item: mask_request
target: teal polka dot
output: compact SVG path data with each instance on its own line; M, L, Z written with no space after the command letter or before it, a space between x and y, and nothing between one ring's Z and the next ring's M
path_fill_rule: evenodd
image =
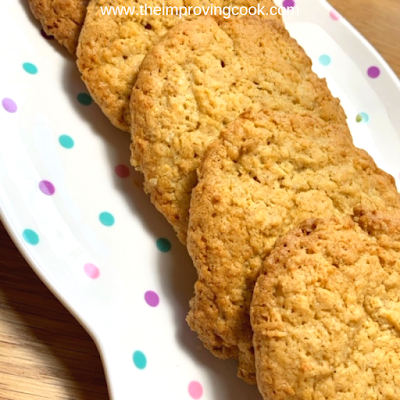
M59 141L60 145L67 149L72 149L70 148L74 147L74 141L70 136L66 135L62 135L59 137Z
M22 64L23 68L28 74L34 75L38 73L38 69L34 64L27 62Z
M39 242L39 238L38 234L34 231L30 229L25 229L23 232L23 237L25 241L29 244L33 245L37 245Z
M331 60L330 56L329 56L325 54L324 54L320 56L319 59L318 58L320 64L324 66L327 66L331 64Z
M160 238L158 239L157 240L157 248L162 252L167 252L171 250L171 244L169 240L165 238Z
M141 351L138 350L133 353L133 361L135 366L139 369L145 369L147 365L147 360L145 354Z
M93 101L91 96L89 94L85 93L79 93L77 97L78 100L80 104L87 106L91 105Z
M110 226L114 225L115 221L115 219L113 215L111 213L107 212L103 212L99 214L99 219L102 224L106 226Z
M370 119L368 114L364 112L361 112L357 115L356 120L359 123L368 123Z

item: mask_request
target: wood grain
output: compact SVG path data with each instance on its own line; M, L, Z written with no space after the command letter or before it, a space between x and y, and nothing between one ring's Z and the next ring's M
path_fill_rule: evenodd
M378 51L389 64L399 77L400 75L400 0L329 0L329 3L353 25Z
M39 399L103 400L108 399L106 384L100 358L94 343L87 333L38 278L20 254L10 239L0 222L0 399L14 400Z
M79 324L36 276L17 250L3 227L0 223L0 400L36 400L41 399L102 400L108 398L103 369L96 347L89 336ZM370 41L389 63L398 75L400 75L400 0L331 0L331 4Z

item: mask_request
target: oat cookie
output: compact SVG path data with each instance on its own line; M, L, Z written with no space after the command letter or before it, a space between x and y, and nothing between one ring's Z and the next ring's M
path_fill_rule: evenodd
M217 138L224 127L247 109L257 110L263 107L297 113L310 113L332 122L337 122L346 127L346 118L338 100L331 95L324 80L317 77L311 70L311 62L303 50L279 22L252 17L224 20L204 17L193 21L184 23L170 31L163 41L152 49L144 61L131 98L133 125L132 163L145 173L145 190L151 195L152 201L174 227L181 241L185 242L191 191L197 182L196 169L200 166L206 149L211 142Z
M299 400L312 399L351 400L355 399L376 400L400 399L400 219L399 214L362 212L358 209L354 219L309 220L279 240L264 266L255 288L251 310L259 388L265 400Z
M229 125L219 140L210 145L199 173L199 185L193 190L187 243L190 254L199 273L188 319L191 328L196 331L206 347L221 358L235 357L239 358L239 374L250 382L255 380L255 369L249 311L254 286L260 272L263 260L271 251L277 238L306 218L338 216L352 213L355 206L359 204L377 209L399 209L400 201L393 178L379 169L365 151L355 148L343 125L326 122L315 117L292 115L286 113L265 111L257 113L246 113Z
M71 54L75 55L79 36L85 18L87 5L90 0L29 0L30 6L35 18L39 20L46 34L54 36L57 41L66 48Z
M258 0L128 0L91 0L88 9L84 27L80 39L80 43L78 51L78 67L87 86L92 96L112 123L117 127L125 131L130 131L131 119L129 101L139 68L144 57L151 48L166 34L169 29L185 20L197 18L193 13L189 16L170 15L176 9L169 9L168 15L150 15L150 11L145 15L140 15L140 7L146 5L154 10L156 6L162 7L201 6L207 7L211 5L224 7L234 5L257 6ZM135 7L134 15L103 15L101 9L106 6L131 8ZM268 10L274 5L273 0L262 0L258 2ZM279 16L269 18L280 18Z

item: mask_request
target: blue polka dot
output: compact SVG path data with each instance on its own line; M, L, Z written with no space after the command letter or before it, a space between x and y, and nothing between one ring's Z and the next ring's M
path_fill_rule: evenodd
M37 245L39 242L39 238L38 234L34 231L30 229L25 229L23 232L23 237L25 241L29 244L33 245Z
M86 106L87 106L91 105L93 101L91 96L87 93L79 93L77 96L78 102L83 105Z
M23 68L28 74L34 75L38 73L38 69L34 64L27 62L22 64Z
M172 246L169 240L165 238L160 238L158 239L157 240L157 248L162 252L168 252L170 251Z
M364 112L361 112L357 115L356 120L359 123L368 123L370 119L368 114Z
M331 64L331 60L330 56L329 56L325 54L324 54L320 56L319 59L318 58L320 64L324 66L327 66Z
M147 360L145 354L141 351L138 350L133 353L133 361L135 366L139 369L145 369L147 365Z
M70 149L74 147L74 141L70 136L66 135L62 135L59 137L59 141L60 145L67 149Z
M115 219L113 215L111 213L107 212L103 212L99 214L99 219L102 224L106 226L110 226L114 225L115 221Z

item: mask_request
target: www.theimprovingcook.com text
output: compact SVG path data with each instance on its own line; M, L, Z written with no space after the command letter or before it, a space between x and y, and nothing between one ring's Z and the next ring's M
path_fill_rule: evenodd
M190 15L201 15L222 16L225 18L229 18L232 16L259 15L257 16L275 15L299 15L299 7L278 7L274 6L270 8L265 7L258 3L257 5L248 7L242 6L215 6L211 4L210 6L167 6L163 4L160 6L150 6L146 4L138 6L100 6L102 15L109 15L120 16L124 15L129 16L139 15L143 16L148 15L162 16L171 15L176 15L180 18Z

